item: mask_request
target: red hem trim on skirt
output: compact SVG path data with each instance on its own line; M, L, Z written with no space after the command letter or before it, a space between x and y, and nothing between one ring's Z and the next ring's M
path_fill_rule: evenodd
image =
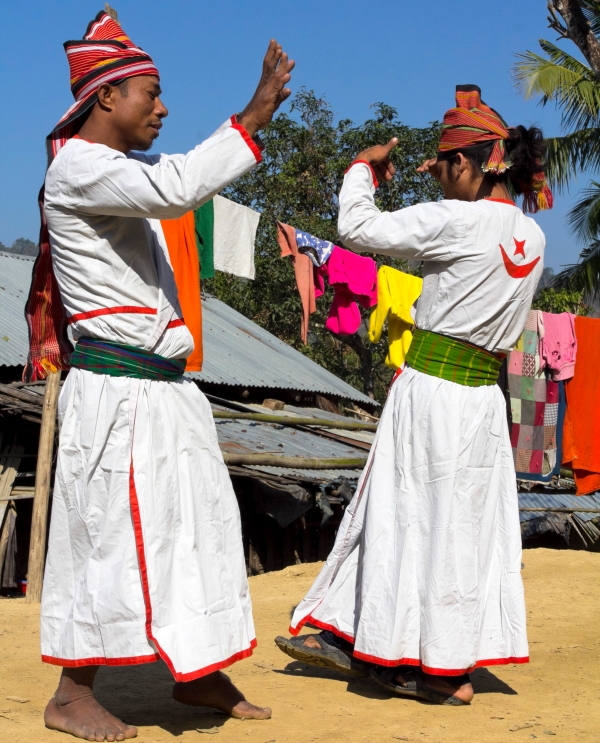
M181 682L191 681L229 666L238 661L250 656L257 644L256 638L252 640L248 648L237 653L224 660L195 671L187 673L180 673L176 671L171 660L161 647L152 633L152 610L150 598L145 552L138 499L135 485L133 464L132 460L130 467L129 487L130 505L136 545L146 616L145 630L148 640L154 644L161 659L165 662L176 681Z
M124 666L137 665L155 662L159 660L159 653L149 655L114 658L99 657L78 659L66 659L49 656L42 654L41 658L42 662L54 665L66 667L102 666Z
M431 667L422 663L420 659L408 658L403 658L396 660L383 659L357 651L353 651L353 656L360 660L379 665L389 667L404 665L420 667L423 672L434 675L449 676L461 675L472 671L476 668L485 666L529 663L529 657L513 657L479 660L472 666L460 669L446 669ZM309 623L320 629L331 631L337 636L353 644L355 640L352 636L341 631L337 628L314 618L309 615L305 618L295 627L289 627L289 632L296 637L305 624Z

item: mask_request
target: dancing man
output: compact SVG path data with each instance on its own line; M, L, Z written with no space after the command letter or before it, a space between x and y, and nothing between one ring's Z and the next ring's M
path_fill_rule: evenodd
M250 103L207 140L185 155L148 155L168 113L161 100L160 76L149 55L133 44L113 16L100 11L82 40L65 43L75 102L48 137L50 163L42 196L42 234L27 311L30 328L30 356L26 375L30 380L66 366L70 351L66 325L77 343L59 402L60 435L50 535L41 609L42 660L63 667L59 685L45 712L45 725L91 741L112 741L135 737L137 730L114 717L94 699L92 687L99 666L138 664L163 659L175 678L173 697L184 704L212 706L236 717L266 719L272 711L251 705L220 670L251 654L256 643L242 543L238 504L220 451L209 403L194 383L181 376L198 340L188 328L199 328L198 316L183 317L175 267L186 257L171 252L160 220L180 220L262 160L256 136L291 92L287 87L294 64L274 40L270 42L258 88ZM195 246L188 264L191 277L199 273Z
M539 129L509 128L499 115L481 101L479 87L457 86L456 105L444 117L438 156L417 169L438 178L445 196L443 201L412 206L392 213L381 213L373 201L378 179L390 181L395 171L388 157L397 140L360 152L346 175L340 195L339 233L347 248L423 262L424 287L416 311L416 328L405 366L391 388L365 470L342 521L332 553L309 592L294 612L290 631L296 636L305 624L325 630L319 634L276 639L278 646L294 658L359 675L370 674L389 691L438 703L459 705L471 702L473 691L468 672L478 666L528 662L524 596L521 575L521 541L516 482L503 394L496 384L499 367L522 333L543 266L545 238L537 223L515 206L512 193L524 195L524 207L533 212L553 204L542 170L544 143Z

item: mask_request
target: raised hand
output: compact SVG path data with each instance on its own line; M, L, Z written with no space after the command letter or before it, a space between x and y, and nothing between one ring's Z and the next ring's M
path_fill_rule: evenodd
M375 145L363 151L356 156L355 160L360 160L365 161L371 164L379 181L391 181L396 171L396 170L390 159L390 153L395 148L398 143L398 139L394 136L386 145Z
M271 38L263 63L262 75L254 95L249 103L238 117L238 121L248 132L252 136L269 124L275 112L281 104L291 94L291 90L286 86L291 78L291 71L295 65L294 61L288 59L288 55L282 51L282 46Z
M437 158L433 158L424 161L416 170L418 173L429 174L438 180L439 180L439 166Z

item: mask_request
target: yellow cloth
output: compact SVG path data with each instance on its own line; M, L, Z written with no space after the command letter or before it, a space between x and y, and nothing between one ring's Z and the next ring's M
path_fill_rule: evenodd
M398 368L403 364L412 340L412 328L414 324L410 311L412 306L421 294L423 282L421 278L401 272L388 266L382 266L378 272L378 303L371 314L369 326L369 338L374 344L380 340L384 323L388 318L388 336L389 348L385 363L392 368Z

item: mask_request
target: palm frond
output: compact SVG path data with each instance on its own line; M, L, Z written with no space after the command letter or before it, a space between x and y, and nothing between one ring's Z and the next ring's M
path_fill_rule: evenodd
M581 192L581 197L573 208L569 212L568 220L571 226L573 232L579 239L588 243L596 239L600 236L600 183L592 181L588 187Z
M555 45L541 39L540 44L549 58L530 52L517 55L519 60L513 68L513 75L517 88L526 99L538 95L542 96L540 103L544 106L553 101L562 112L562 126L566 129L579 129L600 125L600 85L589 67L574 58Z
M596 2L595 0L582 0L581 4L583 12L590 24L591 29L595 36L600 36L600 2Z
M594 297L600 297L600 240L595 240L586 248L581 252L579 262L566 267L562 272L557 275L552 284L554 288L564 288L572 290L589 292Z
M546 174L551 185L559 191L565 188L571 178L584 171L592 171L600 169L600 128L592 128L573 132L564 136L546 139L547 151L547 161Z

